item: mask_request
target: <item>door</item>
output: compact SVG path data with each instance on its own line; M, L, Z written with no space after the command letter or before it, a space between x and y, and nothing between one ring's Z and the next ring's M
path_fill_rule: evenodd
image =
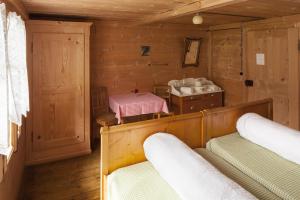
M33 85L33 136L32 140L33 144L33 151L40 152L76 144L84 141L84 69L84 34L46 33L33 33Z
M240 29L230 29L226 30L220 30L212 32L212 53L211 74L210 78L225 91L225 96L224 100L226 106L240 104L248 100L245 97L246 89L244 86L244 77L240 74L242 70L241 67L242 63L241 56L241 44L242 38Z
M280 123L294 128L299 129L299 81L298 46L298 29L294 28L286 29L260 30L248 31L247 34L247 78L254 81L253 87L248 87L248 101L252 101L267 98L273 98L274 120Z

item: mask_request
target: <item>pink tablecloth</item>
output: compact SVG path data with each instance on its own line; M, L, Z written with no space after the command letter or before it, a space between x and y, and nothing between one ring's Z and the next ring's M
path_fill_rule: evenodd
M117 117L119 124L121 121L121 117L134 116L144 114L163 112L168 113L168 109L167 104L165 100L151 93L129 93L131 94L118 95L114 95L109 97L109 104L112 111L116 113L116 119Z

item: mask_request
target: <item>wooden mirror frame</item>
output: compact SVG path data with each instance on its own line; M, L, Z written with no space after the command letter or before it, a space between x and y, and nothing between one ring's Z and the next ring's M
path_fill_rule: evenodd
M185 38L185 41L184 54L182 66L183 68L188 67L198 67L199 65L199 60L200 50L202 39L200 38ZM199 44L197 48L196 57L196 59L194 63L188 63L187 65L186 61L186 57L189 51L190 45L191 47L192 42L198 42Z

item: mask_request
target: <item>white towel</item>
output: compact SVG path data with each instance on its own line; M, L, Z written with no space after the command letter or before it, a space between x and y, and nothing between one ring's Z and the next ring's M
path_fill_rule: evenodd
M265 118L257 114L253 113L248 113L239 118L237 122L237 129L240 135L246 139L265 148L266 148L284 158L295 163L300 164L300 132L287 127Z
M238 200L257 199L236 183L224 175L202 157L174 136L166 133L158 133L148 137L144 143L144 149L146 157L152 164L161 176L178 194L183 200Z

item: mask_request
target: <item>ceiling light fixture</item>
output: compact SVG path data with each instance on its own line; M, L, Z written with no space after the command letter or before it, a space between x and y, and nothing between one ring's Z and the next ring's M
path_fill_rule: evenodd
M203 18L198 12L193 18L192 20L194 25L195 24L198 25L203 23Z

